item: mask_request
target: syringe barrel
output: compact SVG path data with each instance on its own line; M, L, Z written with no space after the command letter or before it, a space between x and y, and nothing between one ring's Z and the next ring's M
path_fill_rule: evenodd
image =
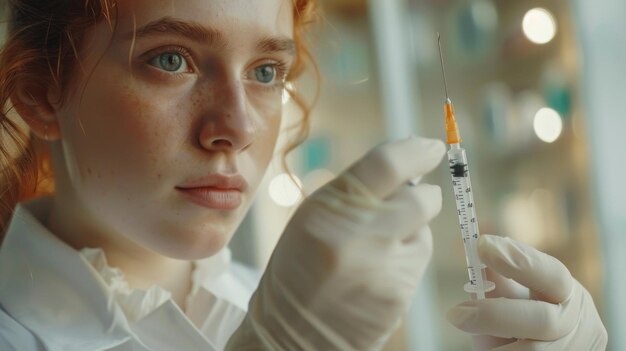
M459 144L451 144L448 153L449 164L452 177L454 193L457 210L468 270L470 282L465 285L465 290L470 293L474 293L478 299L484 298L484 293L492 290L496 287L494 283L487 281L485 271L485 267L480 260L477 251L477 243L479 235L478 221L476 215L475 206L467 159L465 151Z

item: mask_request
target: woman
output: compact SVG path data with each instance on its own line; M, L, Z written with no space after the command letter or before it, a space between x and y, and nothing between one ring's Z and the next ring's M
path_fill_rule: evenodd
M21 126L3 114L3 141L8 135L18 148L3 145L2 222L6 233L0 253L0 348L11 350L68 350L369 349L381 346L406 309L431 255L431 236L427 223L441 210L440 188L430 185L406 186L407 180L426 174L440 162L445 149L441 141L413 138L380 146L305 201L288 225L260 282L251 272L231 261L226 244L245 214L271 158L280 126L282 90L301 73L307 53L302 40L303 31L316 12L313 0L151 0L49 1L10 1L10 28L0 67L1 98L28 126L30 138L20 139ZM501 253L497 245L486 245L485 253ZM582 310L575 313L596 313L592 303ZM483 327L480 333L502 336ZM54 185L50 197L40 194ZM524 300L508 300L505 307ZM504 336L516 337L516 329Z

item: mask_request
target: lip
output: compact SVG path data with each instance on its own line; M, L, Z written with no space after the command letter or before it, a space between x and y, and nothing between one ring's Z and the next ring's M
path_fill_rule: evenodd
M215 209L232 210L238 208L242 202L242 193L247 189L247 183L243 177L239 175L226 175L215 173L184 183L175 188L196 204L208 208Z

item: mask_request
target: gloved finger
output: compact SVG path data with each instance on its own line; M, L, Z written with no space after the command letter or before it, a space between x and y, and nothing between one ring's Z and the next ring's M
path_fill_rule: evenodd
M386 303L393 301L405 301L408 296L414 293L414 290L428 265L432 256L433 246L432 233L428 225L416 231L410 242L394 242L391 247L386 250L384 259L380 259L376 264L374 269L370 268L360 276L376 274L376 279L368 279L370 286L376 285L380 291L385 291L384 295L390 300Z
M429 226L424 226L416 231L413 235L410 236L402 242L400 247L403 254L398 256L402 256L406 257L407 266L405 270L407 272L415 277L422 277L432 257L433 249L433 243L432 232Z
M400 186L404 186L409 180L432 171L440 162L445 152L445 145L441 140L412 137L404 140L389 143L376 147L346 171L358 179L376 198L383 199L394 193Z
M557 342L550 342L531 340L519 340L506 345L491 349L490 351L559 351L568 350L565 348Z
M486 298L491 298L502 297L520 299L529 299L529 289L512 279L505 277L492 269L487 267L485 271L487 276L487 280L491 281L495 283L495 289L485 294Z
M406 272L413 272L422 271L432 257L433 247L432 231L429 226L424 226L417 230L410 236L406 239L397 243L396 248L390 255L389 261L393 263L389 265L395 269L402 270Z
M490 351L553 351L576 350L605 351L607 348L608 338L605 331L594 335L589 335L589 330L581 330L579 329L570 333L571 338L565 337L555 341L519 340L504 346L491 349ZM581 336L579 340L572 340L575 335Z
M544 348L537 348L539 341L531 340L517 340L512 342L505 345L502 345L498 347L488 349L490 351L529 351L548 350ZM544 341L540 343L545 343Z
M427 252L422 252L420 248L425 248L429 251L432 251L433 243L432 232L429 226L425 225L417 230L411 235L406 238L402 241L402 244L409 247L409 250L416 250L410 254L421 256Z
M489 298L503 297L517 299L529 299L529 292L528 288L511 279L505 277L489 268L486 268L487 279L495 283L495 289L486 293L486 297ZM509 344L518 340L514 338L503 338L487 335L472 335L473 345L473 350L479 351L486 350L491 350L496 347Z
M575 315L571 313L563 313L563 307L543 301L499 298L467 301L449 310L446 316L450 323L464 331L475 334L488 335L505 338L531 339L548 341L557 339L571 331L576 321Z
M473 348L471 348L475 351L492 350L496 347L510 344L518 340L515 338L503 338L486 335L472 335Z
M536 298L551 303L560 303L566 300L572 292L574 281L568 270L560 261L553 257L524 244L515 241L511 239L490 235L481 235L478 242L478 253L483 263L505 277L510 278L529 288Z
M421 184L415 187L404 187L387 200L385 202L385 206L380 208L368 229L377 234L393 239L399 238L404 239L409 236L414 235L418 229L423 227L431 221L434 217L440 213L442 205L442 195L440 186L426 184Z

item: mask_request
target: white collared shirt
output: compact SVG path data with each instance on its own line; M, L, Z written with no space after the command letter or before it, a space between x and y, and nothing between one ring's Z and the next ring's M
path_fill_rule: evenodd
M185 312L181 310L173 301L169 292L158 286L145 290L130 289L121 271L108 266L103 251L96 248L87 248L77 251L60 240L40 223L48 215L51 198L42 198L16 207L0 251L0 350L39 351L95 351L99 350L132 351L145 350L164 351L221 350L245 316L248 302L258 283L259 275L252 271L231 261L230 252L227 247L214 256L194 262L192 277L192 290L186 300Z

